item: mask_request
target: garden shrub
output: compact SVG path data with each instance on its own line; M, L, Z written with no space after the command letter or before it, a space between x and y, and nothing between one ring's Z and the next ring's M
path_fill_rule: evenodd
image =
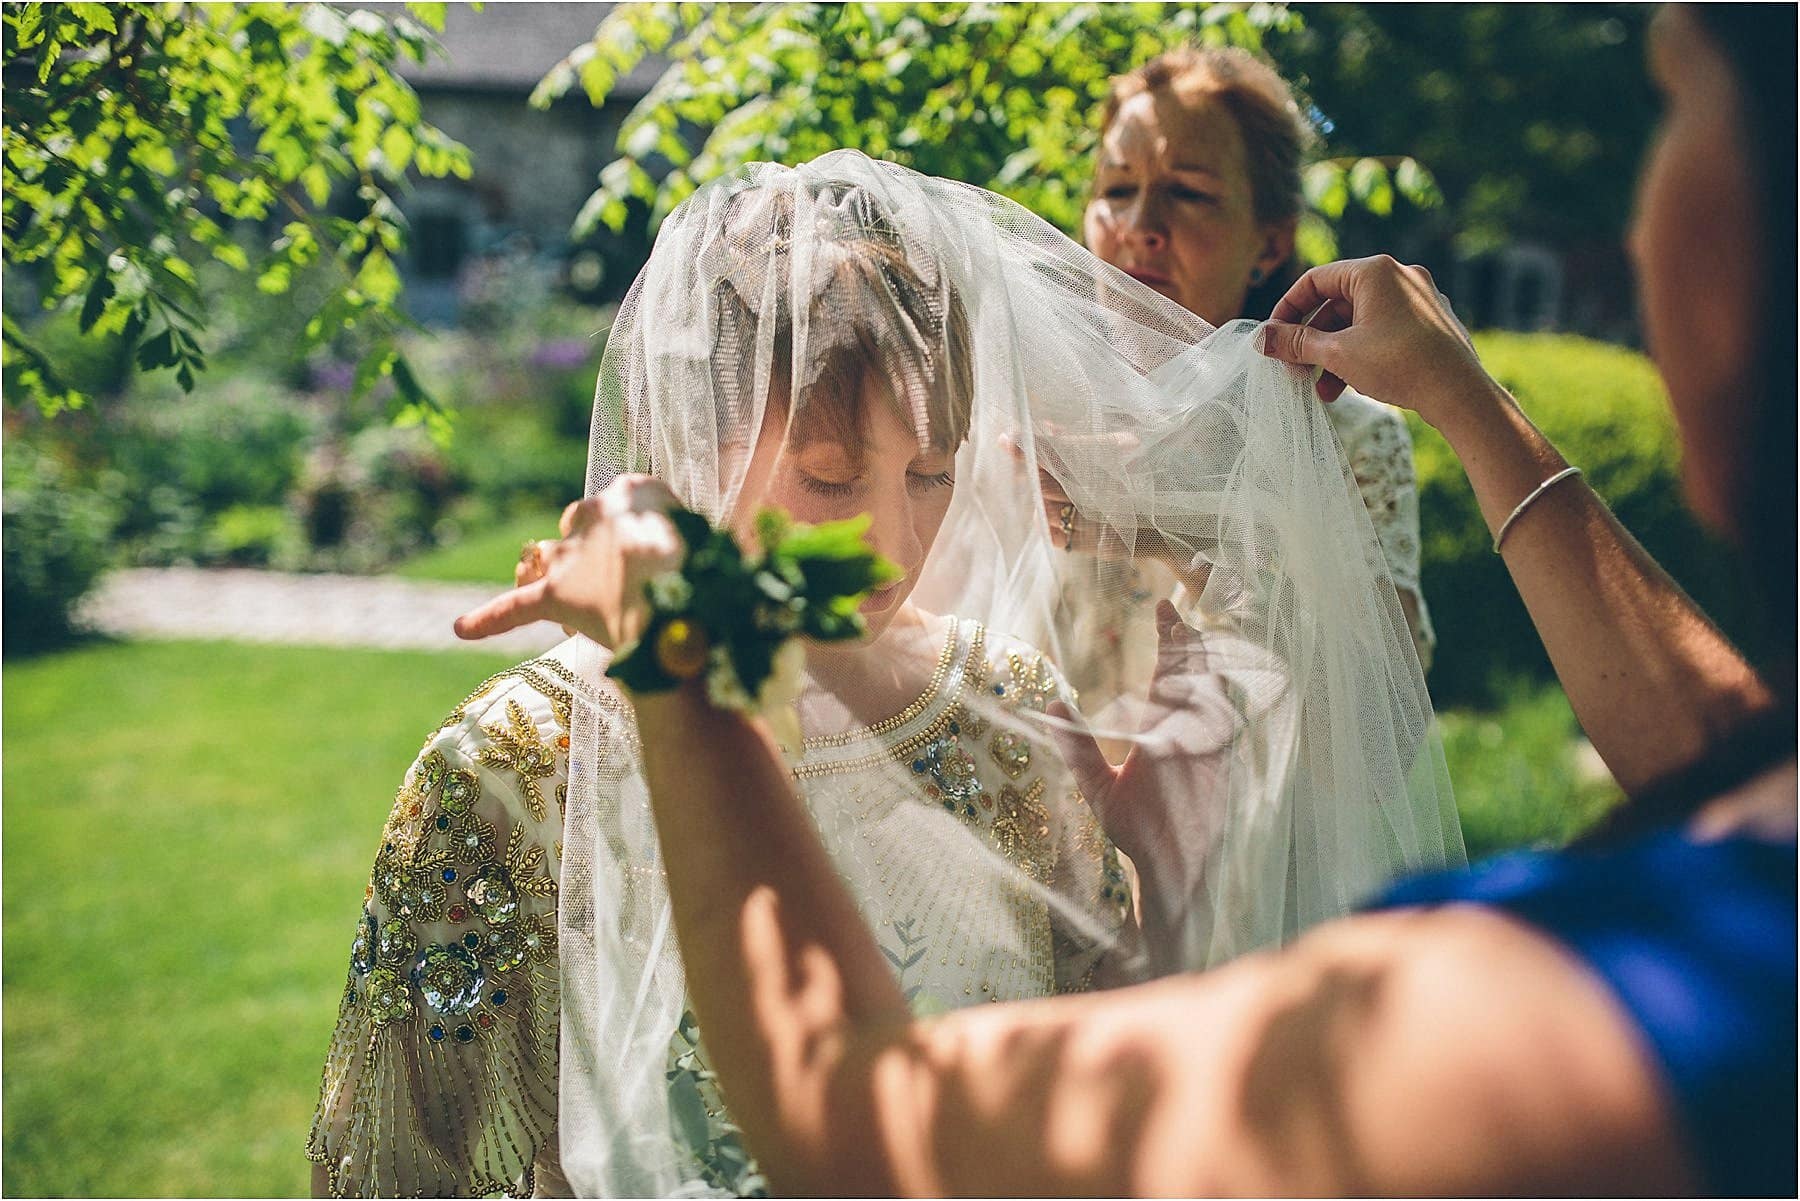
M102 435L107 444L106 462L123 479L120 537L144 547L140 562L164 562L204 557L205 521L191 520L188 510L211 516L239 506L277 506L283 504L298 477L307 445L316 434L319 420L291 394L258 375L225 375L221 371L190 396L150 394L134 395L111 431ZM181 512L181 530L187 535L171 544L166 511Z
M73 631L72 615L76 604L87 594L108 562L113 513L106 499L97 492L77 486L73 474L55 458L16 438L7 438L4 447L4 489L0 536L0 592L3 596L3 652L9 655L49 647L67 639Z
M1661 381L1652 363L1640 353L1570 335L1493 333L1475 335L1484 364L1612 508L1621 521L1729 633L1751 642L1740 567L1734 557L1703 531L1685 509L1679 478L1679 447ZM1491 550L1491 538L1460 464L1437 433L1409 413L1420 489L1422 583L1439 639L1430 684L1438 704L1497 705L1520 683L1553 678L1548 660L1502 560Z
M115 516L113 559L120 564L269 566L289 570L377 572L435 545L515 519L520 512L558 509L584 486L588 416L611 309L573 303L557 290L554 271L513 255L476 272L465 299L464 326L404 340L419 374L452 408L454 436L447 446L435 445L424 429L391 426L393 387L385 380L353 396L359 342L340 338L309 348L301 335L302 316L289 305L275 305L237 274L202 271L212 364L191 396L163 376L139 377L113 340L80 334L73 311L35 316L33 335L55 347L90 404L44 421L31 414L15 422L7 437L32 444L61 463L68 479L102 496ZM297 297L324 286L309 272L295 281ZM7 273L11 301L29 300L28 288L11 289L16 273Z
M213 517L206 531L203 548L206 561L215 564L237 566L283 566L304 557L303 535L293 514L284 506L239 504L230 507Z
M535 411L522 407L475 409L461 416L451 452L458 469L489 513L508 515L530 508L559 507L580 495L586 478L587 441L556 432L548 407Z

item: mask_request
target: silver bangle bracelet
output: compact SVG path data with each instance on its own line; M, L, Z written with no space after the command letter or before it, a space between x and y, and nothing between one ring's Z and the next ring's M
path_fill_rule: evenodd
M1493 549L1496 554L1500 553L1502 544L1511 527L1526 510L1530 506L1552 487L1563 480L1582 474L1582 469L1575 466L1569 466L1555 473L1543 481L1518 504L1500 527L1493 540Z

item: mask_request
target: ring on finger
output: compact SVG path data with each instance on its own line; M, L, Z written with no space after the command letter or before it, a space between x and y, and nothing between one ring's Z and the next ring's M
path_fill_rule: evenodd
M518 560L520 564L529 564L537 562L541 554L541 541L536 539L529 539L524 541Z
M1065 539L1064 548L1066 552L1073 549L1075 506L1070 502L1065 502L1058 508L1058 517L1060 529Z

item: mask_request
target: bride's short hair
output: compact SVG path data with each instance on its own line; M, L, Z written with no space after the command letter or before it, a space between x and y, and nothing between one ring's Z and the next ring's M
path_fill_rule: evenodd
M866 441L868 398L882 395L925 447L953 453L967 436L971 417L973 382L968 315L956 288L925 248L905 238L868 189L836 181L814 187L790 182L787 187L753 187L731 196L719 239L707 252L720 267L712 292L715 384L728 403L718 408L722 424L747 422L760 386L770 412L788 423L788 439L796 445L822 439L842 445L858 458ZM748 430L720 428L721 441L741 440ZM796 192L803 217L796 229Z

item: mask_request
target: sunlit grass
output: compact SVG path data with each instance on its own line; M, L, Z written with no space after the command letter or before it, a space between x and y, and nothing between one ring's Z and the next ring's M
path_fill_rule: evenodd
M1441 714L1446 753L1470 858L1475 859L1502 849L1521 846L1561 846L1585 830L1622 798L1617 786L1580 738L1580 729L1560 688L1551 685L1518 690L1503 709L1487 712L1452 710Z
M514 567L526 539L557 538L559 511L515 516L497 525L473 532L453 544L424 553L401 565L394 574L409 578L463 583L510 584Z
M96 646L4 668L4 1192L8 1195L295 1195L309 1187L303 1144L362 888L394 790L424 736L476 683L504 663L487 656L354 652L206 644Z

